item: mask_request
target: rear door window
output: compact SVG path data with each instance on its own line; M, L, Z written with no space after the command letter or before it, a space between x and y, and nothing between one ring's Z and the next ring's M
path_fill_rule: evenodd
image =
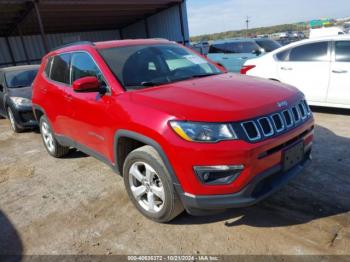
M335 60L338 62L350 62L350 41L339 41L335 43Z
M309 62L318 61L327 61L328 46L328 42L319 42L317 43L312 43L299 46L292 49L291 50L289 56L289 61L305 61Z
M69 85L70 85L70 68L71 54L61 54L63 55L58 55L53 58L51 70L50 79L54 80L55 81Z

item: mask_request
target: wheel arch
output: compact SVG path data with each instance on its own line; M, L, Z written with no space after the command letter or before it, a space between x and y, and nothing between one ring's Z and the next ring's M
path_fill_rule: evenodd
M128 130L118 130L115 135L114 146L115 169L122 175L122 171L125 159L130 152L139 147L146 145L152 146L157 151L164 163L168 171L171 176L173 184L180 185L173 169L163 149L160 144L153 139L136 132ZM135 143L135 147L129 145L123 144L125 141Z

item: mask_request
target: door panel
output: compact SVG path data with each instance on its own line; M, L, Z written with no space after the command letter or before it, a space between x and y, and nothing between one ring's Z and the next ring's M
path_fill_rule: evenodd
M330 62L278 62L278 69L279 79L283 82L291 85L296 87L300 90L305 94L307 100L311 101L320 102L325 102L327 94L329 79Z
M106 140L110 137L107 135L108 127L107 123L110 116L109 107L111 97L108 95L101 96L98 92L80 93L74 92L71 87L67 92L67 99L71 100L70 114L68 120L69 122L71 138L80 144L104 156L108 156L108 152L106 144L111 142ZM71 82L87 76L94 76L98 78L101 85L107 86L105 79L97 65L89 54L84 52L77 52L72 55L71 70Z
M328 93L327 102L331 103L342 104L346 104L350 106L350 41L340 41L335 43L335 60L332 64L331 67L330 84Z
M310 43L298 46L283 52L277 54L278 62L277 61L279 78L281 81L294 86L301 90L309 101L321 102L325 102L326 100L329 83L329 75L331 63L330 60L329 42L317 42L315 43Z

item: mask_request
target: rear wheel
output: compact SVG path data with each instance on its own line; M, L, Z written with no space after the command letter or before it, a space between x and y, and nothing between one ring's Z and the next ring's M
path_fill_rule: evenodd
M48 153L52 156L58 158L65 156L69 151L69 147L66 147L59 144L55 137L52 129L46 117L43 115L40 119L40 130L42 139L44 143L44 145Z
M124 182L129 196L136 208L145 216L157 222L167 222L173 219L183 211L183 207L176 193L169 173L158 153L152 146L144 146L131 152L127 157L125 161L123 170Z
M23 128L19 127L19 125L18 125L14 116L14 113L10 107L8 107L7 110L8 115L12 130L16 133L19 133L23 131Z

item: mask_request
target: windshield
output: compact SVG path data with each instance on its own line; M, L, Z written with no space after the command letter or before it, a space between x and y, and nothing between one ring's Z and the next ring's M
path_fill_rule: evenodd
M137 89L169 83L182 80L190 79L196 77L203 77L222 73L220 70L203 58L184 48L174 44L163 44L159 45L142 45L119 47L105 49L101 49L100 53L114 74L122 84L126 90Z
M245 42L243 41L241 42L231 42L216 44L211 45L210 48L209 53L252 53L257 50L259 50L259 46L254 42L248 41Z
M32 69L28 70L20 70L10 71L5 73L5 77L6 83L8 88L16 88L27 87L31 85L38 71L37 69Z
M273 40L267 39L260 39L262 40L258 39L260 40L256 40L257 44L262 48L266 51L264 52L269 52L273 51L278 48L282 46L277 42Z

